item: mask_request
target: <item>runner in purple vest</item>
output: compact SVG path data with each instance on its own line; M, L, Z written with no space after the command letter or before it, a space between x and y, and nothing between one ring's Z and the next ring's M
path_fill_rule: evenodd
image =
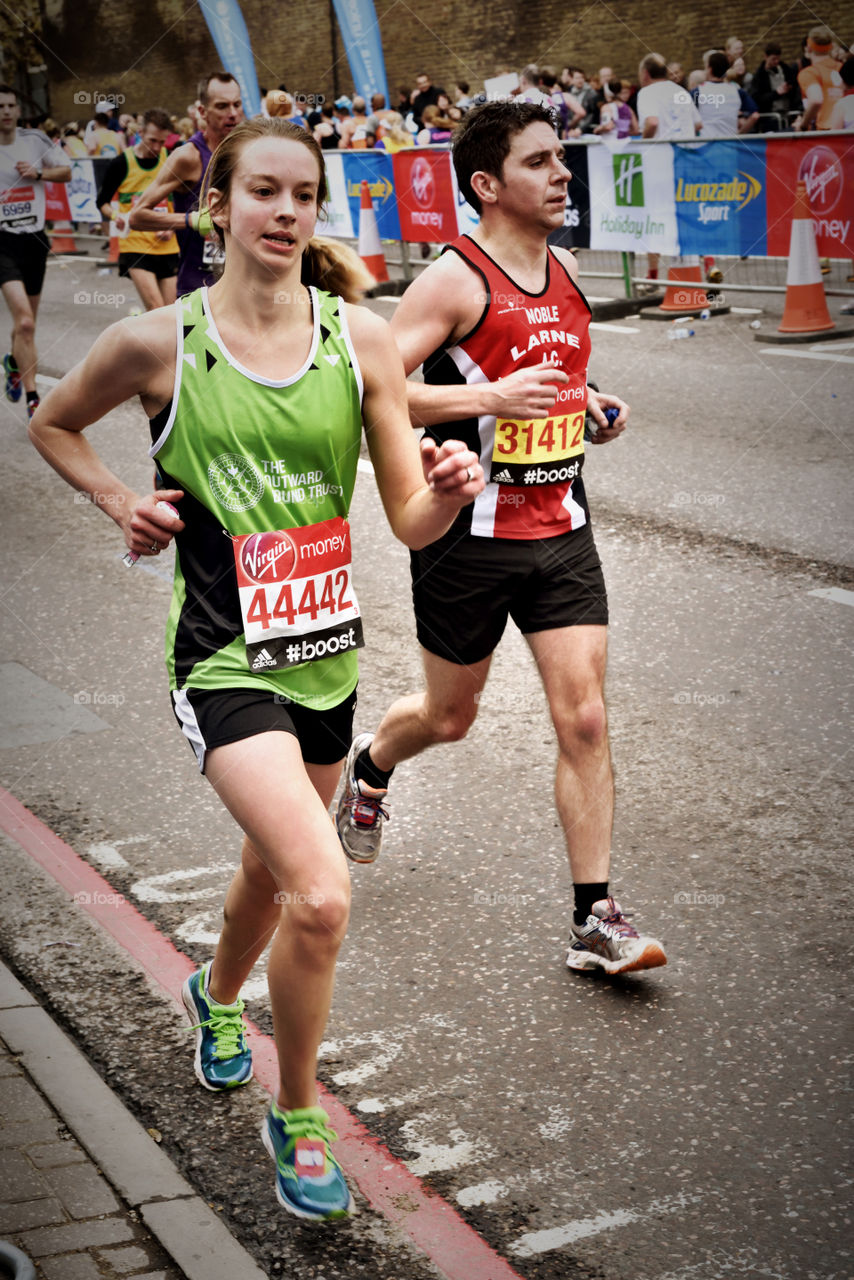
M215 71L199 84L198 110L203 126L186 143L175 150L131 213L130 222L132 229L150 231L175 231L181 252L176 291L179 297L214 282L218 251L205 217L199 215L199 193L212 152L243 118L240 87L234 76L224 71ZM157 211L156 207L171 194L173 198L174 213Z

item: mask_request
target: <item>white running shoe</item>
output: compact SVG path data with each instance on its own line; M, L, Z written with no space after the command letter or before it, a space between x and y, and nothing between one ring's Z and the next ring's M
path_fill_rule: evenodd
M567 967L577 971L600 968L611 975L662 966L668 963L662 945L655 939L638 933L628 921L617 902L611 896L593 905L584 925L571 924L571 939L566 961Z
M353 740L347 758L344 774L344 785L336 816L336 827L344 852L354 862L364 864L372 863L379 855L382 841L382 823L390 817L384 805L387 793L386 789L374 788L354 777L354 765L359 754L370 746L374 735L362 733Z

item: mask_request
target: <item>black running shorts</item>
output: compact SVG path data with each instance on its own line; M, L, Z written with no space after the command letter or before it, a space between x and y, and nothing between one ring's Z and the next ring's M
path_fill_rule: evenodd
M44 231L15 233L0 230L0 286L11 281L21 281L29 298L41 295L45 273L47 256L50 250L50 243Z
M352 738L352 728L357 696L355 690L336 707L321 712L293 702L282 695L241 688L210 690L186 688L172 692L173 710L184 733L196 753L200 771L204 773L207 752L217 747L270 731L285 731L297 737L304 763L320 765L334 764L346 757Z
M550 538L528 541L486 538L452 532L411 556L412 586L418 640L427 651L456 664L473 664L489 656L497 646L510 616L524 635L574 625L608 625L607 597L601 565L589 524L580 529Z
M153 273L158 280L171 278L177 276L179 265L179 254L159 254L120 253L118 260L118 273L120 277L130 278L130 269L140 269Z

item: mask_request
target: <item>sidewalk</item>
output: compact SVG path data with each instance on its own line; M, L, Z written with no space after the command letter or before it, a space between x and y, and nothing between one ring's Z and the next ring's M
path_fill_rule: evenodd
M39 1280L264 1280L265 1275L231 1235L211 1207L199 1198L147 1131L140 1126L68 1037L0 962L0 1242L14 1246L32 1261ZM0 1274L6 1274L0 1249Z

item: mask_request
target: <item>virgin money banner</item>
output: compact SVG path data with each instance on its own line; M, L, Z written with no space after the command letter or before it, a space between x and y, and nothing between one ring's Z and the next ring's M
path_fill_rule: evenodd
M237 0L199 0L199 4L224 69L230 72L237 80L240 86L244 111L247 118L261 114L260 94L249 35Z
M372 94L383 93L388 104L389 98L380 33L373 0L332 0L356 90L369 104Z
M819 255L854 259L854 149L850 138L832 137L820 140L821 134L815 133L793 141L768 141L766 150L768 223L767 248L768 255L785 257L789 254L793 204L797 183L804 180L811 210Z
M682 255L702 255L745 256L766 254L766 180L764 143L718 142L674 149L675 200L680 250Z
M422 151L412 149L399 152L393 156L393 173L402 238L408 242L445 243L456 238L458 225L455 195L451 177L451 164L449 151Z
M674 189L673 147L669 146L644 147L630 142L590 147L588 154L588 164L590 199L590 249L679 254Z
M48 181L44 183L46 200L45 209L45 219L50 222L71 220L71 213L65 183L58 183Z

